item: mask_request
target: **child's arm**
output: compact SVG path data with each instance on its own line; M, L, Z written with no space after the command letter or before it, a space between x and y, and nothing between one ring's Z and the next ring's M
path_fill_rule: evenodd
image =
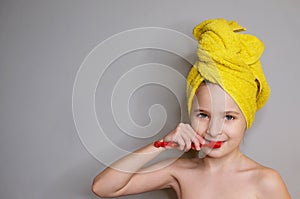
M157 168L156 171L154 167L159 167L159 164L152 166L142 170L141 169L145 164L153 159L163 151L167 149L163 148L156 148L151 144L121 159L114 163L109 167L95 177L92 188L94 193L102 197L114 197L148 191L155 189L161 189L169 186L172 180L170 175L168 169L165 168L161 169Z
M171 162L175 160L169 160L158 163L146 168L141 169L144 165L156 157L167 148L157 148L152 145L154 144L150 144L128 155L112 164L112 165L95 177L92 188L93 192L101 197L115 197L124 195L140 193L152 190L175 187L178 187L178 183L172 174L172 166ZM164 138L170 141L178 142L178 149L186 151L190 149L191 142L194 142L197 149L200 149L200 142L197 137L198 137L189 124L180 124Z

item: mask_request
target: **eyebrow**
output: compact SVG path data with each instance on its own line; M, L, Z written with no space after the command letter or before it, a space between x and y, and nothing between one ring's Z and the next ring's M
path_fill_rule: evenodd
M229 110L228 111L224 111L225 114L232 114L239 115L240 113L235 111ZM204 109L200 109L202 108L198 109L194 109L194 112L210 112Z
M203 109L194 109L194 112L209 112Z
M226 114L232 114L239 115L241 113L234 111L225 111Z

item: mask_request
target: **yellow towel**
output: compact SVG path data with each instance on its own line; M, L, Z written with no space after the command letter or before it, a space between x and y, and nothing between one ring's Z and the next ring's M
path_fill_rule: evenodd
M199 42L197 53L199 60L194 65L190 71L187 78L187 89L188 111L191 112L192 101L196 91L201 83L205 80L220 85L234 100L238 105L242 112L247 122L247 128L250 128L254 120L255 112L265 104L270 94L270 89L263 72L261 64L259 59L263 52L264 46L262 42L256 37L252 35L237 33L246 29L234 21L227 21L224 19L211 19L203 22L195 27L193 31L193 35Z

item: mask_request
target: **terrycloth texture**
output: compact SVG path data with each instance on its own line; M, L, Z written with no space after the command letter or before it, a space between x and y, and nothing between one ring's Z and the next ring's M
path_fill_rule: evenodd
M255 36L247 34L242 34L236 33L246 29L234 21L227 21L224 19L210 19L212 20L207 20L196 26L193 31L193 35L199 42L197 53L199 60L194 65L190 71L187 78L187 87L188 109L190 115L192 105L192 101L196 91L200 85L205 80L220 85L234 100L242 111L247 123L247 128L250 128L254 120L255 112L265 104L270 94L270 90L263 72L261 64L259 59L263 52L264 46L262 42Z

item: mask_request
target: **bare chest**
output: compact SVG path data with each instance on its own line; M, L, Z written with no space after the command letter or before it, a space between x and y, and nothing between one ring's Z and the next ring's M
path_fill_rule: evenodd
M236 199L234 198L241 199L239 198L248 199L257 199L256 195L256 191L255 184L250 176L246 173L237 174L209 175L197 172L185 172L178 175L178 187L175 189L180 199L215 199Z

